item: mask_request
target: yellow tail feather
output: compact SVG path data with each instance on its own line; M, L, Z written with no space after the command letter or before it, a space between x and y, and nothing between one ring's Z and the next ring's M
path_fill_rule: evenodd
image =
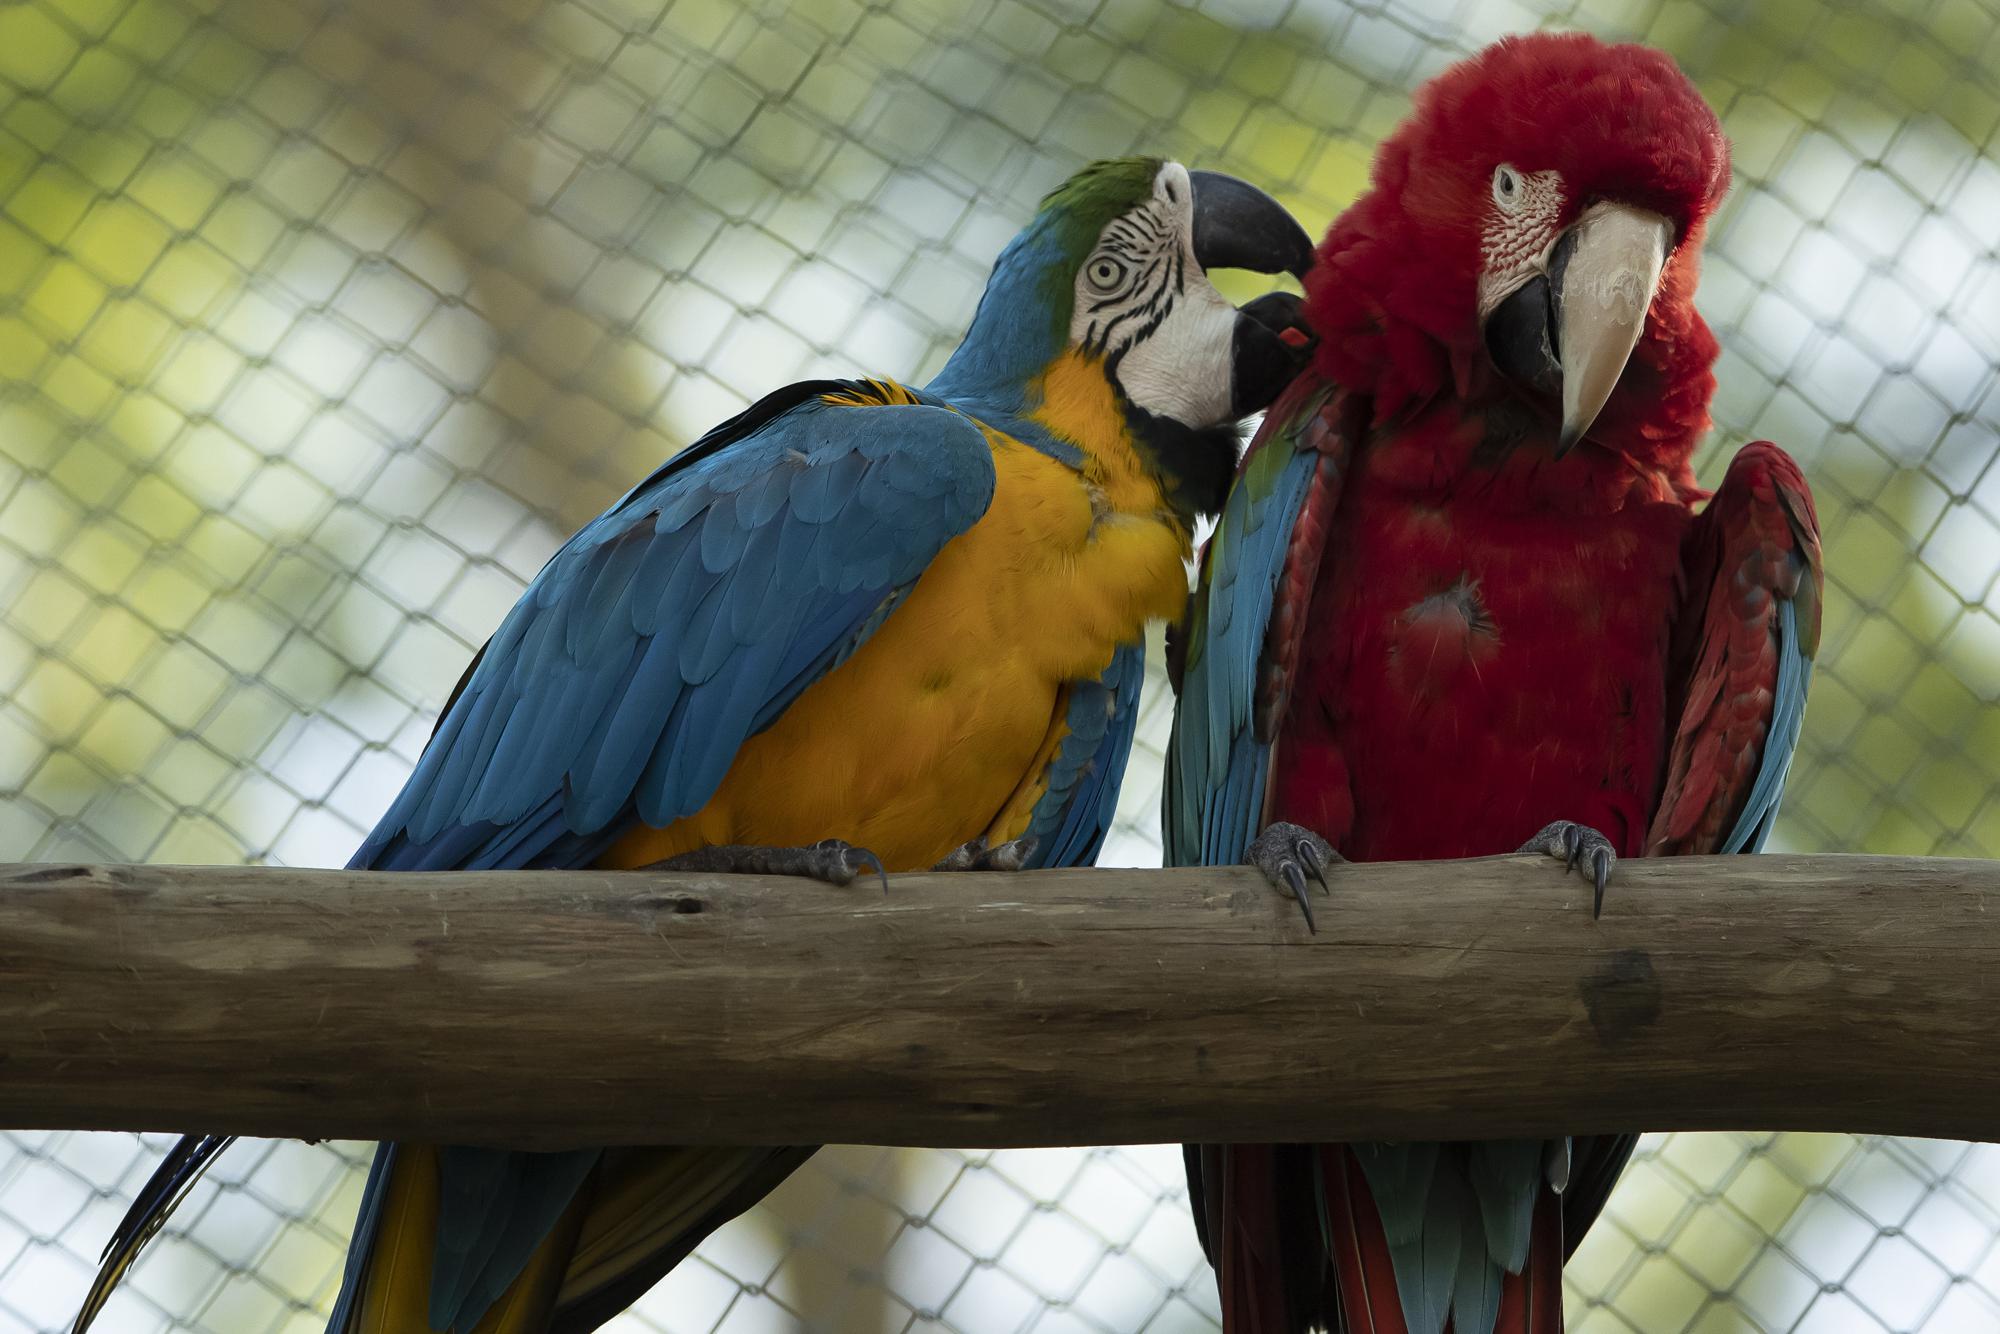
M687 1235L765 1163L773 1151L765 1148L735 1149L670 1147L610 1151L588 1187L588 1212L565 1275L558 1304L565 1307L589 1299L668 1248L685 1243Z
M789 1171L774 1155L803 1156L805 1150L664 1147L610 1150L521 1273L469 1334L542 1334L563 1324L558 1313L589 1301L641 1270L661 1270L664 1255L688 1249L707 1231L754 1201L754 1196L731 1205L732 1197L760 1173ZM345 1334L432 1334L428 1316L439 1208L438 1154L434 1147L400 1144L354 1316Z
M427 1315L439 1202L437 1151L428 1145L401 1144L398 1148L364 1277L364 1285L347 1330L353 1334L418 1334L429 1330Z

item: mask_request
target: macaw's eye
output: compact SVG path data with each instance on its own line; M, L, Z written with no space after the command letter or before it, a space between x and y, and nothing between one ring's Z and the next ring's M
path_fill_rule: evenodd
M1500 164L1495 170L1492 181L1493 200L1505 211L1512 213L1521 203L1523 191L1521 175L1508 164Z
M1091 262L1087 271L1087 276L1092 286L1098 290L1108 292L1116 289L1124 282L1127 272L1125 266L1113 259L1100 257Z

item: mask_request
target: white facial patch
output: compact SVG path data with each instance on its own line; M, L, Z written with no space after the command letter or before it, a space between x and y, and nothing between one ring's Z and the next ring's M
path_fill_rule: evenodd
M1495 307L1538 270L1558 236L1558 225L1565 197L1560 173L1551 170L1522 174L1505 163L1495 168L1491 183L1491 199L1482 230L1482 265L1478 288L1478 315L1482 323Z
M1237 312L1209 281L1193 252L1193 193L1188 171L1171 161L1158 172L1150 201L1109 223L1076 277L1071 343L1104 357L1125 393L1139 408L1198 429L1228 420L1232 398L1233 344Z

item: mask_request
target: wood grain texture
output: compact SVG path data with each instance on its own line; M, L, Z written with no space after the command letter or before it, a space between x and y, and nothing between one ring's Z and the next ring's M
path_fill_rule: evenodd
M1854 857L1737 856L1621 862L1601 921L1590 920L1588 886L1541 857L1337 867L1313 937L1290 902L1244 869L895 876L891 891L739 877L596 872L392 874L249 868L0 865L0 1125L226 1131L268 1136L432 1139L539 1147L640 1142L818 1143L1003 1146L1221 1139L1433 1138L1625 1129L1768 1127L2000 1139L2000 862Z

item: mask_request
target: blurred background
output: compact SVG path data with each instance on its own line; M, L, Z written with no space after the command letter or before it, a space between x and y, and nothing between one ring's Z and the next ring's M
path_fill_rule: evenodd
M1830 568L1822 661L1777 843L1791 849L2000 856L2000 83L1996 0L1829 6L1807 3L1158 0L355 0L37 0L0 6L0 858L339 865L389 801L465 661L561 539L664 457L768 388L810 374L928 376L968 318L991 259L1041 195L1085 159L1145 149L1242 174L1275 190L1315 232L1360 188L1370 153L1426 75L1505 32L1555 24L1671 50L1722 114L1735 145L1736 185L1711 238L1701 302L1725 343L1706 477L1745 438L1773 437L1801 458L1818 494ZM614 1327L621 1331L1207 1331L1217 1313L1172 1148L983 1153L829 1149L758 1210L722 1233ZM2000 1150L1946 1143L1748 1133L1652 1137L1569 1270L1572 1328L1591 1331L1947 1331L2000 1329ZM316 1331L335 1286L367 1146L244 1143L209 1176L106 1314L105 1330ZM0 1138L0 1334L64 1326L115 1220L168 1141L157 1136L14 1133ZM1155 682L1107 864L1158 864L1158 763L1170 700Z

